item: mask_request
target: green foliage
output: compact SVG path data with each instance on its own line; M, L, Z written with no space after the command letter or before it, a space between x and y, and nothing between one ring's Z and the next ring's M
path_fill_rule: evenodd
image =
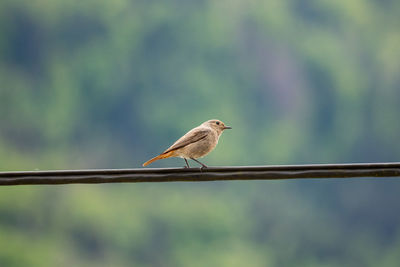
M189 129L208 119L219 118L233 127L233 131L224 133L216 150L204 160L210 165L226 165L398 161L400 154L398 115L400 111L400 32L400 5L395 1L296 1L292 0L250 1L50 1L2 0L0 4L0 170L19 170L86 168L121 168L136 167L165 148ZM354 180L327 182L309 181L185 184L25 187L0 187L0 266L326 266L396 266L399 259L399 182L389 180L375 182ZM184 164L179 160L172 159L156 162L153 166L178 166Z

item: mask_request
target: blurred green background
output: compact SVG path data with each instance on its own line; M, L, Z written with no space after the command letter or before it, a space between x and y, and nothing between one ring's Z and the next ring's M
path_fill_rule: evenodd
M161 152L188 130L209 119L218 118L234 128L224 133L216 150L202 160L209 165L245 165L400 161L399 123L400 101L400 2L395 0L354 0L318 1L314 0L226 1L140 1L116 0L112 1L2 0L0 6L0 170L11 170L106 168L136 168L151 157ZM42 186L0 187L0 266L397 266L400 259L400 181L390 179L313 180L147 184ZM184 162L178 158L155 162L152 167L183 166Z

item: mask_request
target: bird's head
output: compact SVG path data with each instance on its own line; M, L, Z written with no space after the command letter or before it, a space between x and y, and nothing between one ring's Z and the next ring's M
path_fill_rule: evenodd
M220 134L226 129L232 129L231 127L227 126L221 121L216 119L212 119L212 120L207 121L202 124L210 128L216 130L218 134Z

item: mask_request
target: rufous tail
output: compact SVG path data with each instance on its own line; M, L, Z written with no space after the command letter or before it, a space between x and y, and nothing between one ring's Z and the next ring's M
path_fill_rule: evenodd
M169 151L169 152L161 154L149 160L144 163L143 162L143 167L148 165L155 161L162 159L168 158L173 156L172 155L173 151Z

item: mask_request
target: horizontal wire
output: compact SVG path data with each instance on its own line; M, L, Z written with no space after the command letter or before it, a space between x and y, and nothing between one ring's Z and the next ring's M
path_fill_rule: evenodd
M67 184L87 184L110 183L128 183L151 182L186 182L215 181L238 180L268 180L297 179L318 178L322 179L331 178L400 177L400 162L394 162L392 163L367 163L345 164L323 164L301 165L246 166L209 167L202 170L198 168L150 168L128 169L99 169L77 170L56 170L34 171L14 171L0 172L0 186L15 185L44 185Z

